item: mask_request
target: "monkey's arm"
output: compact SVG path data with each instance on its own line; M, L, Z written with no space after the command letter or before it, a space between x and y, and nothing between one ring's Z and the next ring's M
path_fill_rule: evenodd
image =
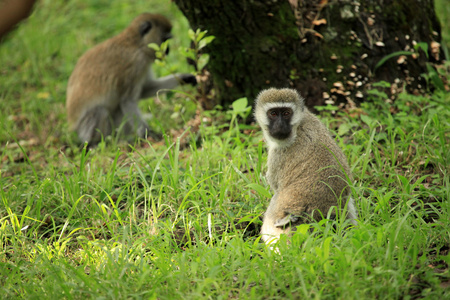
M272 198L271 202L267 211L273 216L273 226L278 227L282 227L289 226L289 224L300 223L307 219L308 205L302 201L302 196L295 193L295 191L285 187L284 189L280 191Z
M277 240L281 234L289 232L292 229L288 225L291 223L296 223L298 219L295 214L292 214L288 211L293 211L295 210L290 208L289 204L284 197L287 195L281 191L275 194L272 198L265 214L263 224L261 231L262 239L267 243L271 243ZM301 215L301 212L297 211L302 208L297 207L295 212Z
M152 74L149 75L149 80L144 84L141 95L140 99L148 98L154 96L159 90L164 89L173 89L180 84L189 84L196 85L197 83L195 76L191 74L186 74L179 74L169 75L164 77L158 78L153 78Z
M261 230L261 234L263 241L269 244L277 241L280 235L284 232L283 229L278 228L274 225L277 219L281 217L279 210L277 208L277 200L278 196L276 192L274 196L273 196L265 213L263 223Z

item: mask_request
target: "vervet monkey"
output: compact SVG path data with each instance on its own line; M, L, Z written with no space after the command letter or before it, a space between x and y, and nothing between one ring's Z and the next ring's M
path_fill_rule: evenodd
M307 222L311 219L319 220L326 215L332 206L343 208L347 204L347 218L351 219L354 225L357 215L353 200L350 196L350 189L347 182L351 179L350 169L343 153L320 120L305 107L303 98L294 89L277 89L271 88L261 92L256 99L254 115L263 132L268 149L267 172L266 177L269 184L274 193L264 217L261 233L264 241L269 244L279 239L280 234L295 230L294 226Z
M81 141L94 145L100 141L102 136L110 135L113 129L118 127L124 122L122 132L126 135L132 134L144 138L153 134L138 107L139 99L151 97L160 89L172 89L181 83L197 84L195 76L190 74L179 74L171 75L157 79L153 76L150 67L156 58L154 50L148 47L151 42L159 45L171 37L170 33L172 26L167 18L159 14L143 13L134 19L128 27L119 34L97 45L85 53L78 61L69 79L67 91L67 100L66 105L70 129L76 130Z

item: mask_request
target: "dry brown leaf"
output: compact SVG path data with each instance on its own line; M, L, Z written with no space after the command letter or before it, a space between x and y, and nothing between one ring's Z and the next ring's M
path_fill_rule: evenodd
M30 146L34 146L39 144L39 140L36 138L32 138L28 140L23 140L19 141L20 146L25 147ZM10 143L12 144L8 144L7 147L9 149L14 149L19 148L19 145L16 143Z
M298 6L298 0L289 0L289 2L292 8L296 9Z
M328 23L327 22L325 18L321 18L323 19L315 20L311 23L316 26L324 25Z
M230 88L233 87L233 83L231 81L227 80L225 80L225 85Z

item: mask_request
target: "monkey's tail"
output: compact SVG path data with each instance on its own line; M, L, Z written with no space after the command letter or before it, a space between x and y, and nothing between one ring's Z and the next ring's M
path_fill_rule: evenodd
M358 216L355 205L354 199L350 196L349 197L349 198L347 206L347 217L350 221L351 219L351 223L356 226L357 224L356 219L357 221Z

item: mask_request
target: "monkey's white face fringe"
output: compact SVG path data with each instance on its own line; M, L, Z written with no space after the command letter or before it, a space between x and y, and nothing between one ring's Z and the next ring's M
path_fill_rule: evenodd
M264 138L267 144L268 149L284 148L288 147L294 143L296 138L296 128L292 128L292 130L291 134L287 139L281 140L276 139L272 137L268 131L263 129L263 132Z

